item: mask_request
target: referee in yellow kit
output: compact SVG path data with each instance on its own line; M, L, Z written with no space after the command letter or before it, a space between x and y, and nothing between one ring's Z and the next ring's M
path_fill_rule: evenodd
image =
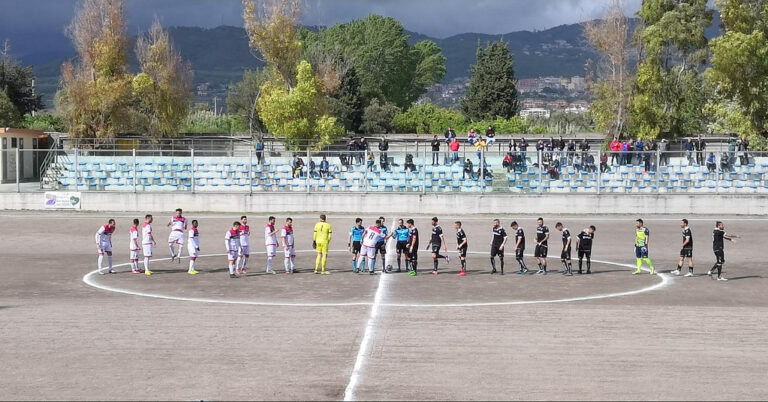
M330 274L326 270L326 266L329 246L332 236L332 229L330 224L326 222L326 215L320 215L319 220L314 227L313 242L313 248L316 248L317 254L316 263L314 273L316 274L321 273L324 275ZM321 268L321 272L317 271Z

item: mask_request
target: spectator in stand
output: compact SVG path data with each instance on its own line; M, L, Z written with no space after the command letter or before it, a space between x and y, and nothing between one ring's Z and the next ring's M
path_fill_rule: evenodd
M475 145L476 139L475 132L473 128L471 128L468 133L467 138L467 142L470 144Z
M649 139L646 143L646 149L649 153L647 156L650 162L648 167L648 171L653 171L657 170L656 163L657 159L656 158L657 151L658 149L658 145L655 139Z
M438 139L437 135L434 135L432 142L431 140L432 161L432 165L434 166L439 164L439 155L440 145L441 141Z
M357 144L358 152L358 163L362 164L365 155L370 149L369 150L369 145L365 137L361 137L358 142Z
M375 171L374 170L375 160L373 153L368 153L367 158L366 169L371 172Z
M510 138L508 145L508 151L511 152L517 152L517 143L515 139L514 138Z
M639 136L635 143L636 159L636 164L639 165L643 162L644 158L644 156L643 152L645 151L644 146L645 148L645 144Z
M341 158L341 163L346 166L348 166L352 164L354 160L356 149L357 151L357 144L355 138L352 136L350 136L347 142L348 156Z
M303 169L305 165L304 164L303 159L297 156L294 161L293 169L293 173L292 177L294 178L299 177L303 177L304 173Z
M482 137L478 137L475 143L476 153L478 157L479 163L484 159L484 155L486 151L486 142Z
M492 125L489 125L485 133L487 140L486 139L486 144L487 146L491 146L496 141L495 139L495 135L496 133Z
M470 159L468 158L467 158L464 164L463 172L462 174L462 178L466 178L467 174L471 180L475 178L473 169L473 165Z
M389 145L388 140L383 135L378 145L378 149L380 152L380 162L386 164L388 164L388 153ZM386 167L382 166L382 170Z
M609 146L611 153L611 163L614 164L618 163L621 150L621 143L618 139L617 137L614 137L612 141L610 142Z
M702 138L701 134L699 134L696 141L694 143L694 148L696 152L696 163L700 165L704 165L704 153L706 148L706 144L705 142Z
M449 148L451 152L451 164L458 162L458 153L460 146L458 139L454 137L451 141L449 145Z
M693 156L694 146L691 138L688 138L685 142L683 147L685 151L685 156L689 164L693 164L694 158L693 160Z
M741 165L749 165L749 157L748 153L749 147L749 141L745 135L737 142L739 155Z
M621 144L621 155L619 164L621 165L625 165L627 160L628 150L631 145L631 140L628 141Z
M544 143L546 151L550 160L553 160L553 151L556 147L556 145L555 141L553 137L549 137L549 139Z
M720 162L720 166L721 172L725 173L726 172L730 172L730 165L731 157L726 153L722 153L721 156Z
M575 153L576 147L575 141L573 139L569 139L566 149L567 149L567 161L568 165L573 165L573 161Z
M405 159L404 168L406 171L410 171L412 172L416 170L416 166L414 163L413 159L413 155L409 153L410 154L406 154Z
M667 153L668 147L668 141L665 139L663 139L658 142L658 146L660 165L666 165L668 162L668 157Z
M316 165L313 159L311 158L310 157L308 166L309 172L309 177L314 179L319 177L319 175L316 169Z
M590 151L590 147L589 142L588 142L586 137L585 136L579 146L579 148L582 154L582 161L586 158L586 154Z
M456 138L456 134L454 130L450 127L448 127L444 134L446 145L451 144L452 140Z
M559 157L557 158L561 161L561 165L566 165L566 158L565 151L566 143L561 135L557 141L557 148L559 152Z
M710 152L709 155L706 160L706 166L708 170L709 174L715 172L717 168L716 165L715 157L714 153Z
M736 160L736 154L738 146L737 138L733 136L730 140L728 150L728 162L727 164L729 167L734 165Z
M608 164L608 157L606 153L601 153L600 158L600 172L603 173L610 171Z
M523 137L522 137L519 143L519 149L521 153L520 155L522 162L523 166L527 165L526 157L527 159L527 149L529 144L528 144L527 140Z
M320 163L319 172L321 177L328 177L329 173L329 163L324 155Z
M254 136L253 146L254 146L255 155L257 159L257 163L258 165L262 165L263 161L263 142L262 138L258 136Z
M514 157L512 152L508 152L503 159L502 163L502 167L506 168L508 173L513 167L514 165Z
M584 159L584 170L588 172L596 172L596 168L594 156L590 153L588 153Z

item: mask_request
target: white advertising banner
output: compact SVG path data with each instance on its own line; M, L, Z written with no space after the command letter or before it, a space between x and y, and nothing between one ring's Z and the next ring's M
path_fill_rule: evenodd
M45 205L46 209L81 209L81 192L45 192Z

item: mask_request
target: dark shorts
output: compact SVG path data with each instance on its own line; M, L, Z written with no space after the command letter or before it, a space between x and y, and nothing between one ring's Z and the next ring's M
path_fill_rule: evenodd
M431 249L432 254L440 254L440 250L441 246L440 244L432 244Z
M591 258L591 249L583 249L579 248L578 251L578 258L581 259L586 256L588 259Z
M714 253L716 257L717 262L722 264L723 263L725 262L724 251L725 250L714 250Z
M523 248L517 248L515 251L515 255L516 259L523 259L525 249Z
M468 246L464 246L460 248L459 247L458 253L460 257L465 258L467 254L468 248Z
M352 244L352 253L355 254L359 254L361 250L361 242L359 241L353 241Z
M563 249L561 252L561 259L568 260L572 259L571 258L571 247L566 248L568 249Z
M377 248L378 252L382 255L385 255L386 253L386 242L384 241L382 241L377 243Z
M493 258L497 256L502 257L504 256L504 251L503 249L499 249L499 246L496 246L492 245L491 248L490 254L491 258Z
M648 248L645 246L639 247L641 246L635 246L636 256L636 258L648 258Z
M539 245L537 244L535 248L534 255L534 257L542 258L546 258L548 253L548 246L546 245Z
M680 257L688 258L692 258L693 250L692 248L682 248L680 252Z
M405 252L407 255L407 245L408 245L407 241L397 241L396 245L396 249L398 253L399 254Z

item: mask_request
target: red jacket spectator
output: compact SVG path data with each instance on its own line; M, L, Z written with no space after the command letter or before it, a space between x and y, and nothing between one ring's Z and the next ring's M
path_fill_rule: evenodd
M455 140L454 140L449 144L449 148L451 152L458 152L460 146L459 141Z
M611 151L616 152L620 151L622 147L620 142L615 138L611 141L609 146L610 146Z

